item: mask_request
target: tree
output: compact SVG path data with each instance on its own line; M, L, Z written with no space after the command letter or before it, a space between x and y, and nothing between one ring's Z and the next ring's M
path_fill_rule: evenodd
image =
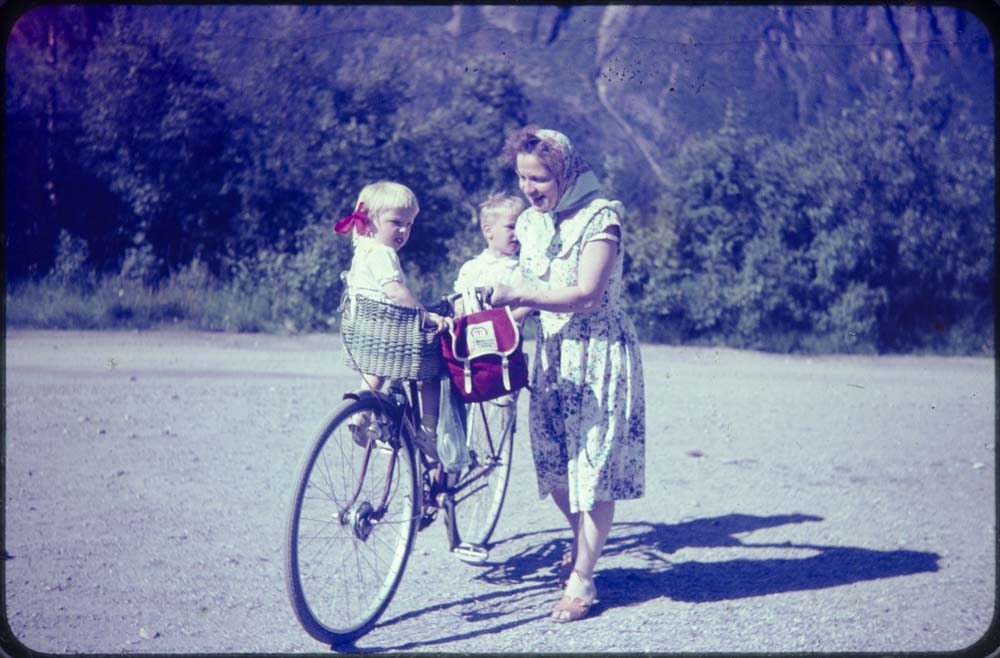
M813 346L837 351L858 348L892 351L953 346L984 336L992 344L994 214L992 154L982 148L990 142L983 126L970 122L967 101L930 81L926 85L872 90L837 116L809 130L791 144L770 150L759 164L761 184L761 214L804 268L798 280L797 303L811 316Z
M117 235L150 244L163 274L198 257L215 268L231 225L239 218L237 197L228 185L232 155L229 149L229 119L221 98L219 85L209 72L186 62L177 49L179 44L167 38L133 8L115 7L113 17L87 64L86 108L83 115L85 160L128 209L118 220Z
M663 220L669 228L671 252L670 268L664 269L657 267L662 261L654 261L646 287L662 290L655 299L664 305L658 312L665 316L665 321L677 326L685 339L733 335L740 318L741 306L749 301L738 288L745 255L745 246L757 233L760 221L755 198L757 186L754 164L757 151L764 145L760 140L740 138L740 112L731 104L724 125L715 133L702 140L690 142L681 150L673 167L675 174L659 205L668 211Z
M99 29L109 19L110 11L107 7L67 5L38 7L20 16L12 28L7 41L5 75L7 188L6 211L6 261L8 277L16 279L27 274L43 274L56 256L57 239L63 229L79 236L85 245L95 226L101 226L113 201L79 167L76 139L79 133L85 83L82 71Z
M448 245L448 270L453 278L462 262L480 251L483 245L477 219L478 206L491 192L509 190L511 177L500 157L504 141L508 133L525 122L526 99L509 65L496 58L476 57L466 60L464 69L456 74L457 82L449 99L413 127L414 152L421 154L420 160L409 161L414 179L424 179L427 189L432 191L433 210L447 215L437 215L433 229L421 232L420 237L429 254L439 253L443 243Z

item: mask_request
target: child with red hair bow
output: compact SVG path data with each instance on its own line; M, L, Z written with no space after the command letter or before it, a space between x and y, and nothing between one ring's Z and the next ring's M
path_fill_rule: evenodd
M408 287L397 252L408 242L419 207L414 193L405 185L389 181L380 181L368 185L362 189L353 213L337 221L334 226L335 231L343 235L352 234L354 253L350 268L345 277L349 297L359 295L401 306L420 309L424 328L440 332L449 327L450 319L427 310ZM436 433L440 395L440 380L420 381L421 424L417 438L420 447L427 455L436 455ZM384 386L386 378L368 373L361 373L366 386L378 391Z

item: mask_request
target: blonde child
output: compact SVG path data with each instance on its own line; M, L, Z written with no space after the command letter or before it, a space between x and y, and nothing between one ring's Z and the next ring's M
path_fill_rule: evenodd
M340 234L352 234L354 252L350 268L346 276L348 296L360 295L397 305L420 309L424 327L441 332L449 326L450 320L425 309L407 285L397 252L407 243L419 208L415 195L407 186L390 181L381 181L367 185L361 192L353 213L337 221L334 228ZM418 431L417 442L426 454L435 455L436 433L440 395L439 380L420 381L421 426ZM361 373L365 385L379 391L385 383L385 378L367 373Z
M526 204L520 197L502 193L493 193L479 207L480 227L487 246L482 252L462 265L454 286L455 293L463 293L473 288L492 287L501 284L514 286L522 282L518 258L520 244L515 234L515 228L519 215L526 209ZM481 407L485 417L480 414L469 414L468 433L484 432L483 423L493 432L509 433L512 438L515 430L517 392L496 399ZM455 316L459 317L478 309L465 309L461 297L455 303ZM519 322L531 312L531 308L517 308L511 312L514 319Z
M526 208L526 204L520 197L501 193L493 193L481 204L479 213L480 227L487 246L482 252L462 265L453 289L459 294L476 287L490 287L498 284L515 285L521 280L518 265L518 254L520 245L515 235L515 228L518 216ZM461 315L460 309L456 309L456 314Z

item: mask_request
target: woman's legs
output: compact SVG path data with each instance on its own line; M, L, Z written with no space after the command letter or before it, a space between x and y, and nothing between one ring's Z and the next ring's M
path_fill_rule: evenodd
M596 502L592 510L585 512L581 512L576 535L576 557L573 570L584 580L592 580L597 560L601 554L613 522L615 507L614 501Z
M570 506L568 492L564 490L552 490L551 495L557 507L563 514L571 528L571 535L573 539L570 551L563 555L560 561L558 571L558 575L560 587L565 586L574 568L577 552L577 535L579 520L579 513L574 513L570 511Z
M553 490L551 495L557 507L563 514L570 526L573 538L573 568L583 577L588 579L592 578L597 560L600 556L612 525L615 511L614 501L604 501L596 502L592 510L579 513L571 513L568 492L564 490Z
M572 513L570 510L569 496L567 490L552 490L551 495L553 500L566 519L570 526L574 540L573 554L575 559L576 551L576 541L579 519L579 513Z
M615 507L614 501L597 502L592 510L575 513L571 512L567 491L552 491L554 501L569 523L574 536L572 571L567 577L564 595L554 608L551 617L555 621L565 622L579 619L586 615L590 605L596 597L596 589L593 579L596 563L602 552L613 522Z

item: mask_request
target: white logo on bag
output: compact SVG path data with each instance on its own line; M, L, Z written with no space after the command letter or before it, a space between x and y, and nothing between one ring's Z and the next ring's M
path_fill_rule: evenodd
M467 346L470 357L486 353L495 353L499 351L497 339L492 321L482 322L483 323L469 324L467 327Z

